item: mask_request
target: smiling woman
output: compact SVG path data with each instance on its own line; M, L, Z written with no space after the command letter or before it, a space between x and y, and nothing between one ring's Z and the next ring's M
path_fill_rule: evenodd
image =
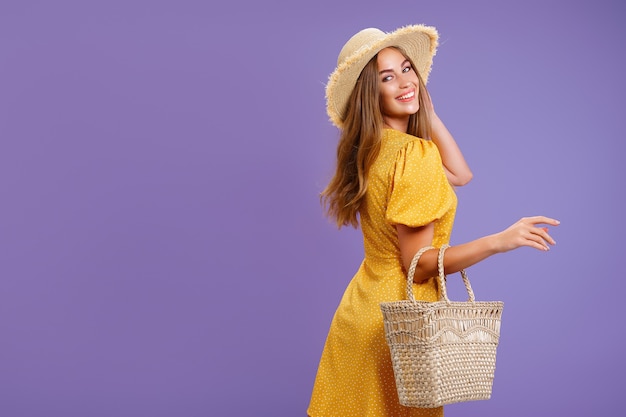
M380 96L383 118L386 126L400 131L407 131L409 118L412 114L416 114L420 108L420 100L424 95L419 95L421 81L417 72L415 72L409 59L396 48L386 48L377 53L377 65L381 79Z
M414 25L389 33L367 28L353 36L344 46L339 56L337 69L331 74L327 88L327 110L331 120L341 131L337 152L337 168L334 176L322 194L328 213L340 227L347 225L360 226L363 233L365 258L346 290L333 319L320 362L308 412L311 417L362 417L443 416L443 408L422 409L405 407L399 404L389 350L385 341L380 303L404 299L407 267L416 253L426 246L439 248L449 243L458 201L452 186L461 186L470 181L472 174L455 140L435 112L426 84L437 45L438 34L433 27ZM525 246L547 251L554 240L540 224L558 225L558 221L542 216L521 219L504 231L449 248L446 253L445 272L452 273L468 267L492 255ZM413 293L417 300L438 301L439 291L436 281L438 249L424 251L415 271Z

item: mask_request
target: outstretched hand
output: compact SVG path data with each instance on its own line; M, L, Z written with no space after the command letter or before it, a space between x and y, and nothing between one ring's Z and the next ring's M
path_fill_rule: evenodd
M556 245L555 240L549 235L547 227L540 227L540 225L547 225L556 226L560 224L558 220L542 216L535 216L533 217L526 217L521 219L506 229L493 236L496 238L498 252L506 252L524 246L532 247L539 250L546 251L550 249L549 245Z

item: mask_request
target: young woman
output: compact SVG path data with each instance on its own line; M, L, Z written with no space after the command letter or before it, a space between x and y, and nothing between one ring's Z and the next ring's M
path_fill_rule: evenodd
M371 28L357 33L344 46L339 56L337 69L330 76L326 91L327 110L331 120L342 132L338 146L336 173L322 194L328 213L340 227L345 225L360 226L364 237L364 260L347 288L333 319L320 362L308 412L311 417L362 417L443 416L443 408L423 409L403 407L398 401L390 355L385 339L380 303L404 299L406 272L415 252L426 246L440 247L449 242L457 204L453 186L462 186L472 179L472 174L456 142L436 113L425 86L437 45L438 35L434 28L415 24L387 33ZM447 249L444 266L446 274L457 272L495 254L526 246L546 251L555 243L544 224L558 226L558 220L540 216L521 219L504 231ZM414 294L417 300L438 301L436 249L424 253L417 266L414 279Z

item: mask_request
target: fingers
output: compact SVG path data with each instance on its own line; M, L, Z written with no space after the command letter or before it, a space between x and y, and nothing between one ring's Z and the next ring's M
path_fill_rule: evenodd
M556 244L555 240L548 234L548 228L544 227L540 228L534 227L530 230L530 237L529 239L533 242L532 246L538 249L546 251L550 250L549 244L552 245Z
M555 245L556 243L556 242L551 236L548 232L549 230L547 227L544 227L540 228L541 232L542 232L541 235L543 239L551 244L551 245Z
M554 245L557 243L548 232L550 230L546 227L539 227L532 226L527 230L531 233L527 238L533 243L530 245L538 249L546 251L550 250L550 245ZM546 223L544 220L540 223Z
M536 225L545 224L556 226L560 224L559 220L543 216L534 216L520 219L512 228L517 229L522 239L521 245L532 247L539 250L546 251L550 251L550 245L555 245L556 242L549 233L549 229L546 227L540 227Z
M523 218L518 222L530 226L530 231L533 236L531 240L533 242L532 246L547 252L550 248L548 244L555 245L556 241L549 235L547 227L536 227L540 224L546 224L554 226L558 226L561 222L559 220L543 216L534 216Z
M546 224L554 226L558 226L560 223L560 221L555 219L544 216L533 216L531 217L526 217L521 219L520 221L525 222L527 222L534 225L541 224Z

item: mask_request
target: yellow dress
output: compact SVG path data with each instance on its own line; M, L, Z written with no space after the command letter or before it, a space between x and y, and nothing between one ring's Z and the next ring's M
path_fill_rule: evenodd
M385 340L380 302L406 299L406 275L402 266L395 224L402 224L415 227L434 222L433 246L438 247L449 241L457 205L456 196L445 175L439 151L432 141L421 139L395 130L385 129L383 135L379 156L370 169L368 189L360 218L364 242L364 260L348 286L333 318L320 362L308 411L310 417L392 417L443 416L443 407L431 409L420 409L401 406L398 400L389 349ZM439 298L435 277L422 284L414 285L414 294L417 299L435 301Z

